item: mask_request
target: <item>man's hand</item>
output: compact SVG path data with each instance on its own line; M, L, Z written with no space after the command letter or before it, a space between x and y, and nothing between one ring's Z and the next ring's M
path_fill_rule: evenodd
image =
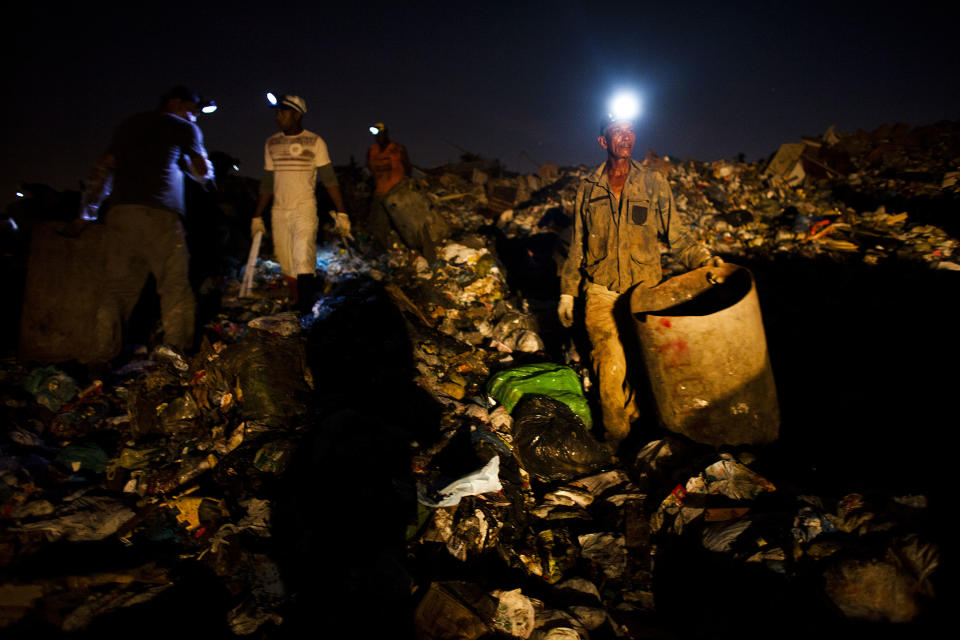
M573 324L574 320L573 315L573 311L574 299L572 295L566 294L561 294L557 310L558 316L561 323L565 328L570 328Z
M718 256L711 256L702 262L699 266L702 267L718 267L725 263L724 262L723 259Z
M342 237L346 239L352 240L354 239L351 232L351 223L348 214L344 212L340 212L330 211L329 213L334 222L335 231Z
M204 152L203 154L197 153L191 153L186 164L187 173L195 180L201 184L205 184L214 180L214 169L213 165Z
M251 237L255 237L259 233L266 235L266 231L264 223L263 218L258 216L251 219Z

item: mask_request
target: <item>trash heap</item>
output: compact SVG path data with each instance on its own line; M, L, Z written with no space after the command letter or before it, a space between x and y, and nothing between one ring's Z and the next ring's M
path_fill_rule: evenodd
M712 451L671 436L649 442L631 457L617 459L590 435L591 416L579 374L569 366L550 362L527 364L493 362L484 389L469 388L465 398L456 387L444 399L445 386L430 389L445 409L440 441L414 452L413 466L418 492L418 521L408 529L414 575L423 575L415 618L419 638L506 636L540 638L596 638L639 637L667 627L717 637L786 627L801 634L842 619L899 622L914 621L934 596L931 578L939 563L939 548L921 533L929 526L927 497L920 495L808 495L786 478L776 478L777 463L769 464L772 480L764 475L762 458L750 451ZM711 591L709 598L730 606L694 621L683 617L697 573L747 595L725 598ZM435 355L434 366L457 357L456 349ZM672 578L662 567L678 567Z
M311 444L334 409L328 382L341 374L309 355L311 345L358 340L375 353L377 336L348 337L337 313L383 294L401 318L409 347L409 379L436 407L436 420L409 437L409 466L386 491L406 520L400 562L409 594L409 619L397 621L397 634L426 638L630 638L677 632L715 637L778 628L801 635L846 621L906 623L922 619L934 602L940 550L927 534L931 519L927 495L847 493L817 495L795 483L765 451L704 447L665 433L632 449L610 450L595 438L596 399L574 349L555 347L548 338L543 301L522 296L509 282L519 264L503 251L510 241L555 237L556 261L568 236L577 182L589 169L544 165L536 175L509 175L486 163L464 163L420 177L422 187L452 230L432 262L399 247L375 254L358 230L358 246L321 243L317 265L328 286L306 319L290 313L277 264L259 260L252 298L237 298L238 282L228 284L219 315L206 325L201 348L189 357L160 346L94 381L56 365L28 368L10 358L0 366L4 434L0 434L0 629L81 632L124 610L135 611L172 590L216 586L225 593L215 616L233 634L279 637L290 612L316 607L293 589L277 556L274 506L288 488L291 461ZM646 163L668 174L684 225L725 259L823 256L840 261L910 260L952 270L958 241L938 226L917 223L906 199L888 211L877 194L956 200L957 126L948 123L933 133L897 130L841 135L831 131L765 163L673 161L648 154ZM841 186L869 191L871 207L858 209ZM370 384L368 407L354 407L360 412L376 410L377 386ZM935 151L913 141L941 140ZM376 381L395 379L374 370Z
M960 163L960 135L956 123L940 123L926 127L884 126L872 132L837 133L831 128L821 136L803 138L803 142L784 144L768 161L749 164L721 161L711 163L685 162L668 167L679 211L686 214L697 236L722 255L751 257L777 255L824 256L839 261L861 261L870 265L892 259L926 263L933 268L956 270L957 239L930 221L953 226L957 199L957 167Z
M670 182L681 218L696 238L708 244L714 252L731 258L783 256L818 257L875 264L889 259L927 263L931 268L958 270L955 214L960 188L960 132L956 123L948 122L911 129L905 125L883 126L872 132L836 133L832 128L822 135L786 144L768 159L750 163L722 160L712 162L678 161L648 153L643 163L664 173ZM520 176L514 180L517 198L495 221L509 235L529 235L557 230L559 221L572 213L578 180L591 169L584 167L540 171L542 175ZM539 184L524 201L521 186Z
M2 389L6 431L0 446L4 527L0 539L4 577L0 602L0 625L17 629L80 631L107 613L149 601L178 584L184 563L198 562L221 579L235 599L223 622L236 634L248 635L268 620L282 621L274 610L286 597L275 562L257 547L271 535L271 479L282 471L308 424L312 378L305 364L300 320L290 311L261 317L262 310L275 311L285 303L278 297L264 297L229 309L208 326L203 347L189 360L166 346L142 352L129 363L83 389L64 371L52 365L25 372L12 363L5 369ZM78 572L50 576L49 549L67 543L77 546L100 571L94 573L82 562L61 560L59 568ZM133 549L140 563L123 561L123 549ZM262 286L269 286L270 264L259 275Z

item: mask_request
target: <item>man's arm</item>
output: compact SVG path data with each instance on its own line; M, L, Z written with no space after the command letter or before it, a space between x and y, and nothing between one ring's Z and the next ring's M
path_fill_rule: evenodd
M325 186L326 190L330 197L336 208L337 212L346 212L344 203L339 185L335 185L333 186Z
M657 173L657 185L658 231L661 236L666 238L671 252L679 262L689 269L694 269L712 262L714 258L706 246L695 241L683 228L679 213L676 209L674 198L668 182L662 175Z
M185 173L198 182L203 184L214 179L214 168L208 157L203 141L203 136L199 128L194 123L188 123L188 130L183 134L187 137L181 142L181 148L184 152L185 160L181 165Z
M262 192L258 195L258 199L253 216L253 218L261 218L263 213L268 205L272 199L272 194L268 193L262 193Z
M574 228L566 259L560 270L561 294L575 297L578 295L581 277L581 269L583 258L583 239L586 232L583 217L583 205L585 193L584 183L581 183L576 196L573 214Z
M273 197L274 172L266 169L260 183L258 199L252 218L251 225L251 236L255 236L258 232L265 233L266 231L262 218L263 213Z
M583 244L584 224L582 212L585 193L584 183L581 183L576 196L573 215L574 219L574 229L567 257L560 271L561 287L561 293L557 310L559 320L564 327L571 328L574 322L574 298L579 292L583 254Z
M346 212L339 184L331 162L319 167L317 175L324 186L338 212Z
M265 170L259 185L259 192L258 201L253 216L255 218L261 217L267 206L270 202L273 196L274 180L274 172L271 170Z
M212 164L208 158L205 151L199 152L189 152L187 155L188 159L187 166L187 174L196 181L203 184L214 179L214 169Z

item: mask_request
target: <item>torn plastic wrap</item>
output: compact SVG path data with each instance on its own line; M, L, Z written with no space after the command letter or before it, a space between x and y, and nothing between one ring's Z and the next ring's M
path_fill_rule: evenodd
M502 487L499 478L499 470L500 460L499 456L493 456L482 468L475 472L458 479L432 494L425 491L418 491L418 502L432 508L456 506L463 497L501 491Z

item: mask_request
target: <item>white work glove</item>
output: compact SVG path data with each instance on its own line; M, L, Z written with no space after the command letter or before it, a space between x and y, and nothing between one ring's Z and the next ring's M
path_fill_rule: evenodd
M91 203L84 203L81 207L79 218L85 221L94 221L98 219L98 211L99 207L95 204Z
M262 217L254 217L251 221L251 237L255 237L259 233L266 235L266 231L264 223Z
M333 220L335 230L341 237L352 240L354 239L351 233L351 225L349 217L347 213L330 211L329 213Z
M722 258L718 256L711 256L705 260L698 266L703 267L718 267L725 263Z
M570 328L573 324L574 320L573 316L574 296L567 294L561 294L558 306L557 311L560 322L566 328Z

